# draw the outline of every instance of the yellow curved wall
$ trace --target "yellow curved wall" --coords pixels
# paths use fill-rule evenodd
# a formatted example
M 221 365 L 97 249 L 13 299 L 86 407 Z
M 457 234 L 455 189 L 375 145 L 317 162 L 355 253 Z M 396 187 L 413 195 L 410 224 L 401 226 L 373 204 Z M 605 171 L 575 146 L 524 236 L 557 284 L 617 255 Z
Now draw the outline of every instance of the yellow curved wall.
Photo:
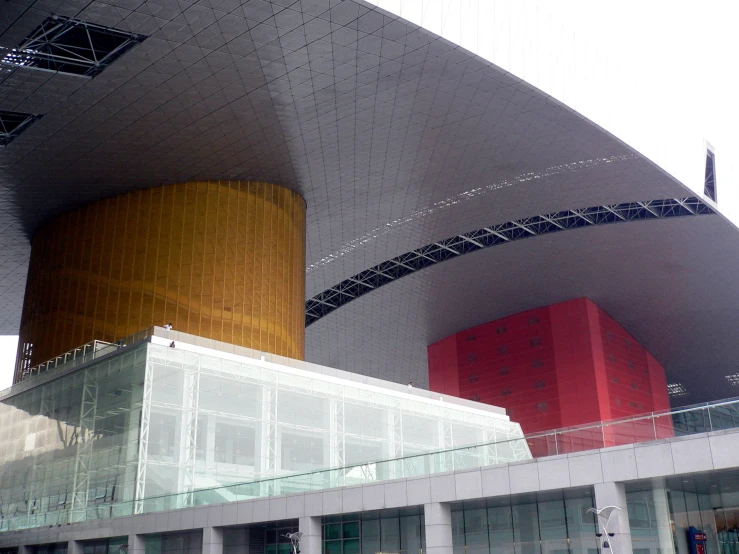
M 181 183 L 143 190 L 96 202 L 64 215 L 42 228 L 34 238 L 20 332 L 19 355 L 31 346 L 31 367 L 94 339 L 113 341 L 152 326 L 171 322 L 177 330 L 302 360 L 304 353 L 305 203 L 299 195 L 276 185 L 259 182 L 222 181 Z

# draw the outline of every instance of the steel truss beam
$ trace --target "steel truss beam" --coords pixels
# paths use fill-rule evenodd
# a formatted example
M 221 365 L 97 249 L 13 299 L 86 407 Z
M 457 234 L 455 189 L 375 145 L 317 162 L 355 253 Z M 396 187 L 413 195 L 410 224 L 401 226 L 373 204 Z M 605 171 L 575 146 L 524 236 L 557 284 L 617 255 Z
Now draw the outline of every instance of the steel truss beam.
M 136 481 L 134 497 L 134 514 L 142 514 L 144 509 L 147 461 L 148 463 L 148 452 L 149 434 L 151 418 L 152 393 L 153 383 L 152 357 L 148 358 L 146 366 L 143 392 L 141 422 L 139 442 L 138 464 L 136 474 Z
M 95 432 L 95 422 L 97 407 L 98 385 L 90 370 L 86 370 L 84 377 L 79 423 L 79 436 L 77 444 L 74 479 L 70 516 L 70 522 L 76 522 L 85 521 L 88 499 L 92 457 Z
M 185 372 L 184 402 L 182 411 L 184 436 L 184 481 L 182 490 L 186 493 L 184 497 L 183 507 L 194 506 L 194 491 L 196 487 L 196 479 L 197 431 L 199 412 L 200 368 L 196 367 Z
M 394 281 L 431 266 L 469 253 L 518 240 L 579 228 L 634 221 L 705 215 L 714 214 L 713 210 L 697 197 L 652 200 L 569 210 L 530 217 L 486 227 L 427 245 L 393 258 L 361 272 L 316 295 L 307 301 L 305 321 L 306 327 L 351 301 Z
M 41 115 L 7 111 L 0 110 L 0 147 L 6 146 L 29 127 L 37 120 L 41 118 Z M 30 345 L 24 345 L 24 350 L 21 355 L 25 361 L 30 359 Z
M 140 35 L 65 17 L 53 15 L 47 18 L 15 48 L 7 50 L 0 60 L 5 65 L 61 72 L 86 77 L 93 77 L 97 75 L 128 50 L 145 39 L 145 35 Z

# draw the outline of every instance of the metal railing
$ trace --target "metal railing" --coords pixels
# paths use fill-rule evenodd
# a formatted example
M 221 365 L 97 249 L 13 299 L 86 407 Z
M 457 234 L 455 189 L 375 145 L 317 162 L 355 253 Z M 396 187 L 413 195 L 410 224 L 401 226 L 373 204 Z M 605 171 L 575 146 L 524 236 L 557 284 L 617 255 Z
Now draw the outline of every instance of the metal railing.
M 114 342 L 109 342 L 98 340 L 94 340 L 71 350 L 47 361 L 32 367 L 24 371 L 21 378 L 21 382 L 73 362 L 77 362 L 74 365 L 91 360 L 114 351 L 122 347 L 128 346 L 144 340 L 153 335 L 154 327 L 143 330 Z
M 84 361 L 90 360 L 120 348 L 118 344 L 98 340 L 94 340 L 90 342 L 73 349 L 47 361 L 32 367 L 24 371 L 21 378 L 22 381 L 35 376 L 43 374 L 60 366 L 77 361 L 76 365 Z
M 523 437 L 414 455 L 395 459 L 375 461 L 297 474 L 281 475 L 233 484 L 123 502 L 100 503 L 75 512 L 65 509 L 38 514 L 26 510 L 17 514 L 1 513 L 0 531 L 64 524 L 74 521 L 94 520 L 197 506 L 204 506 L 288 494 L 316 491 L 332 488 L 428 475 L 448 471 L 495 465 L 498 458 L 515 457 L 514 452 L 527 450 L 536 458 L 707 432 L 739 428 L 739 397 L 717 402 L 702 404 L 627 418 L 531 434 Z

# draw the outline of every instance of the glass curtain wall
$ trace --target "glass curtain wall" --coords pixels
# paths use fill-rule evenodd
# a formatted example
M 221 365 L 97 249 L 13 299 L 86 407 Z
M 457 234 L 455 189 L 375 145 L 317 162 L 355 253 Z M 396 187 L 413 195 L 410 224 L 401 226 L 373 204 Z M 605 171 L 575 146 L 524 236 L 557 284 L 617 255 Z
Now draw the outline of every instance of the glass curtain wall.
M 422 508 L 409 508 L 400 510 L 386 510 L 325 517 L 323 521 L 323 536 L 324 554 L 423 554 L 425 541 Z
M 95 518 L 117 515 L 112 504 L 133 500 L 138 459 L 138 440 L 147 347 L 143 345 L 108 359 L 93 363 L 85 368 L 0 400 L 0 531 L 18 528 L 55 525 Z
M 499 500 L 461 503 L 452 507 L 453 554 L 598 554 L 595 517 L 586 511 L 595 504 L 589 492 L 577 497 L 540 500 L 534 498 L 503 504 Z
M 146 387 L 151 393 L 143 414 L 142 440 L 146 448 L 142 450 L 145 479 L 139 498 L 148 498 L 330 468 L 339 467 L 522 437 L 520 426 L 495 413 L 399 394 L 386 393 L 357 383 L 289 369 L 268 368 L 242 361 L 149 344 L 149 367 Z M 401 462 L 397 467 L 392 463 L 376 464 L 325 475 L 326 480 L 341 478 L 341 482 L 325 482 L 326 487 L 404 476 L 414 462 L 419 466 L 411 470 L 418 474 L 531 458 L 524 440 L 471 450 Z M 212 494 L 209 502 L 235 501 L 234 493 L 222 489 L 197 495 Z M 259 486 L 280 487 L 279 494 L 294 492 L 289 483 L 266 482 Z M 172 502 L 190 502 L 186 494 Z
M 721 507 L 714 510 L 717 529 L 717 538 L 720 554 L 739 554 L 739 503 L 733 506 Z
M 57 543 L 51 544 L 40 545 L 28 547 L 28 550 L 30 550 L 30 554 L 67 554 L 68 550 L 68 543 Z M 2 554 L 3 550 L 0 550 L 0 554 Z
M 720 491 L 717 485 L 707 485 L 698 492 L 685 490 L 677 483 L 672 483 L 666 487 L 654 487 L 648 490 L 627 492 L 627 499 L 634 554 L 691 554 L 688 536 L 691 527 L 701 531 L 706 534 L 705 554 L 739 554 L 739 533 L 737 529 L 737 516 L 739 509 L 730 507 L 739 505 L 739 493 L 733 492 L 728 493 Z M 663 512 L 660 506 L 660 497 L 667 497 L 667 511 Z
M 291 554 L 291 541 L 285 535 L 297 532 L 299 523 L 297 519 L 291 519 L 261 524 L 225 528 L 223 538 L 223 554 Z
M 106 539 L 83 541 L 82 545 L 81 554 L 120 554 L 121 550 L 120 547 L 128 543 L 127 537 L 116 537 Z M 147 549 L 147 554 L 150 552 Z
M 149 535 L 145 536 L 145 554 L 200 554 L 202 550 L 203 535 L 201 530 L 188 531 Z M 110 550 L 110 554 L 118 554 L 118 550 Z

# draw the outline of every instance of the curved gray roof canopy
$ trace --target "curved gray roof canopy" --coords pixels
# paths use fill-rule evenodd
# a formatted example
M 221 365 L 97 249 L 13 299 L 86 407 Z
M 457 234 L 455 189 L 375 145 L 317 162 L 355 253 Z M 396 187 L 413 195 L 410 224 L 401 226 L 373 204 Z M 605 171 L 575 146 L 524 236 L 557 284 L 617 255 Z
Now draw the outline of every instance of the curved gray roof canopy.
M 663 199 L 685 199 L 693 193 L 608 133 L 516 77 L 426 31 L 357 0 L 236 1 L 220 3 L 221 10 L 198 4 L 160 3 L 160 8 L 102 0 L 80 9 L 77 1 L 54 2 L 55 14 L 145 38 L 92 78 L 7 64 L 0 66 L 0 110 L 44 115 L 0 152 L 0 333 L 17 333 L 31 236 L 48 219 L 90 201 L 135 189 L 194 179 L 262 179 L 293 188 L 308 204 L 307 297 L 311 298 L 361 272 L 419 248 L 501 222 L 514 222 L 537 215 Z M 690 392 L 683 402 L 727 395 L 724 375 L 735 374 L 739 350 L 726 333 L 738 327 L 739 319 L 728 307 L 739 304 L 736 281 L 739 241 L 734 226 L 719 216 L 674 218 L 589 227 L 485 249 L 421 271 L 356 300 L 307 328 L 308 360 L 403 381 L 425 382 L 425 346 L 446 334 L 517 311 L 578 296 L 590 296 L 636 336 Z M 50 16 L 49 3 L 38 0 L 28 6 L 7 2 L 0 6 L 0 47 L 15 49 Z

